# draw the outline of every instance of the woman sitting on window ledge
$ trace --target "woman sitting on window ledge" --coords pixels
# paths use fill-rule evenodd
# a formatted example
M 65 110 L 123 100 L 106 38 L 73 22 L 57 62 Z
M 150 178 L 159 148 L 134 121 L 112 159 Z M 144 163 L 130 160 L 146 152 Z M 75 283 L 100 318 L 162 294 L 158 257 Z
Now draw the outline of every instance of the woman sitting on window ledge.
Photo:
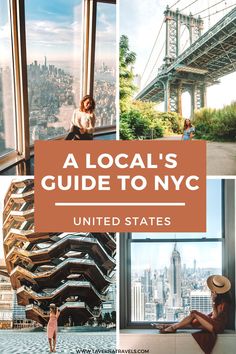
M 69 133 L 65 139 L 66 140 L 92 140 L 95 126 L 95 122 L 96 120 L 94 112 L 95 108 L 95 102 L 93 98 L 89 95 L 85 95 L 82 99 L 80 103 L 80 108 L 75 110 L 73 114 L 72 121 L 72 126 Z
M 159 329 L 161 334 L 174 333 L 179 329 L 186 328 L 202 329 L 212 333 L 223 333 L 228 321 L 230 304 L 231 302 L 231 296 L 229 291 L 231 287 L 231 284 L 228 278 L 220 275 L 215 275 L 208 277 L 207 282 L 208 287 L 211 291 L 212 305 L 212 311 L 208 316 L 200 312 L 195 310 L 191 311 L 189 315 L 180 322 L 173 325 L 154 325 L 154 327 Z

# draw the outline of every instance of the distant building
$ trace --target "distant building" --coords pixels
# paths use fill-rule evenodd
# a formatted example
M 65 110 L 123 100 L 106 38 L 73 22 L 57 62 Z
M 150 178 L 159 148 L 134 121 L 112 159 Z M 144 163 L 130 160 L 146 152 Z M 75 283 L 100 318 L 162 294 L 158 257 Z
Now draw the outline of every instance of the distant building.
M 197 290 L 195 291 L 191 291 L 190 296 L 190 310 L 196 310 L 206 314 L 210 313 L 212 310 L 212 302 L 210 293 L 207 291 L 201 291 Z
M 26 319 L 25 307 L 19 306 L 17 302 L 16 293 L 12 288 L 9 276 L 0 275 L 0 328 L 19 328 L 34 327 L 34 322 Z M 5 265 L 3 260 L 0 260 L 1 270 L 5 269 Z
M 144 289 L 145 301 L 147 303 L 151 301 L 152 297 L 152 285 L 151 274 L 151 270 L 149 269 L 145 269 L 144 273 L 143 284 Z
M 156 304 L 151 302 L 152 303 L 145 303 L 145 321 L 150 321 L 148 322 L 156 321 L 157 313 L 157 308 Z
M 144 295 L 142 291 L 142 289 L 141 282 L 134 282 L 132 283 L 131 292 L 131 302 L 132 306 L 131 311 L 131 320 L 134 321 L 143 321 L 144 319 Z
M 157 303 L 156 306 L 156 320 L 158 320 L 162 318 L 163 318 L 164 312 L 164 308 L 163 304 Z
M 9 278 L 2 276 L 0 276 L 0 328 L 13 328 L 13 292 Z
M 138 92 L 141 88 L 141 75 L 137 74 L 134 76 L 133 84 L 134 82 L 134 85 L 138 88 Z
M 194 265 L 193 268 L 195 274 L 196 272 L 196 259 L 194 259 Z
M 181 292 L 181 259 L 179 251 L 178 251 L 175 243 L 174 249 L 171 256 L 170 263 L 169 275 L 170 285 L 170 295 L 169 297 L 170 307 L 179 307 L 182 305 Z
M 102 305 L 102 313 L 103 315 L 108 312 L 111 314 L 111 312 L 116 311 L 116 284 L 114 283 L 109 287 L 107 295 L 107 299 Z

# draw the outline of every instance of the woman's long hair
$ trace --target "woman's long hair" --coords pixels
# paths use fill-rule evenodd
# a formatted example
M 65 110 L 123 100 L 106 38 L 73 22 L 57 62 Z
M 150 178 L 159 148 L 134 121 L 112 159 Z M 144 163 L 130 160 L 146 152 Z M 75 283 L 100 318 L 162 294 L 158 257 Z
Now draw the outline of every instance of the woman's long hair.
M 192 126 L 190 119 L 188 119 L 188 118 L 184 120 L 184 130 L 188 129 L 186 128 L 191 128 Z M 187 125 L 187 121 L 189 121 L 189 125 Z
M 228 303 L 230 305 L 232 301 L 231 292 L 229 291 L 223 294 L 217 294 L 215 301 L 216 305 L 218 305 L 225 302 L 226 303 Z
M 54 313 L 55 315 L 57 312 L 57 306 L 54 304 L 50 304 L 50 312 Z
M 87 95 L 83 97 L 80 102 L 80 111 L 82 112 L 86 112 L 84 105 L 84 103 L 88 98 L 90 102 L 89 112 L 91 112 L 92 113 L 95 109 L 95 102 L 92 96 L 91 95 Z

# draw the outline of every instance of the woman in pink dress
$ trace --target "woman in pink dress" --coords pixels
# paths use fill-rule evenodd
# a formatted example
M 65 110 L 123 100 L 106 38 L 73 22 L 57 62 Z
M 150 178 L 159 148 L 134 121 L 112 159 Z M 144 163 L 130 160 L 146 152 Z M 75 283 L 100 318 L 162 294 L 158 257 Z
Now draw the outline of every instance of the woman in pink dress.
M 49 321 L 47 327 L 47 334 L 50 348 L 50 352 L 56 352 L 56 345 L 57 327 L 57 321 L 60 314 L 60 310 L 57 308 L 55 304 L 50 304 L 50 316 Z

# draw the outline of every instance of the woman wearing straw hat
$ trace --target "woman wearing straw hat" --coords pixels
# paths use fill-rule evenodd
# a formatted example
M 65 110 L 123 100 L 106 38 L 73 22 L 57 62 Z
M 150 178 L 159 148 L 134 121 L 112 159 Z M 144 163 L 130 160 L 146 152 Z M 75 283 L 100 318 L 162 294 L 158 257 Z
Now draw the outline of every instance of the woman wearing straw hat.
M 175 333 L 177 329 L 186 328 L 199 328 L 211 333 L 222 333 L 227 325 L 230 304 L 231 302 L 230 290 L 231 286 L 229 279 L 224 276 L 218 275 L 213 275 L 207 278 L 207 285 L 211 291 L 212 305 L 212 311 L 208 316 L 200 312 L 195 310 L 191 311 L 189 315 L 180 322 L 173 325 L 166 325 L 154 326 L 159 329 L 160 329 L 160 333 L 166 334 L 169 333 Z

